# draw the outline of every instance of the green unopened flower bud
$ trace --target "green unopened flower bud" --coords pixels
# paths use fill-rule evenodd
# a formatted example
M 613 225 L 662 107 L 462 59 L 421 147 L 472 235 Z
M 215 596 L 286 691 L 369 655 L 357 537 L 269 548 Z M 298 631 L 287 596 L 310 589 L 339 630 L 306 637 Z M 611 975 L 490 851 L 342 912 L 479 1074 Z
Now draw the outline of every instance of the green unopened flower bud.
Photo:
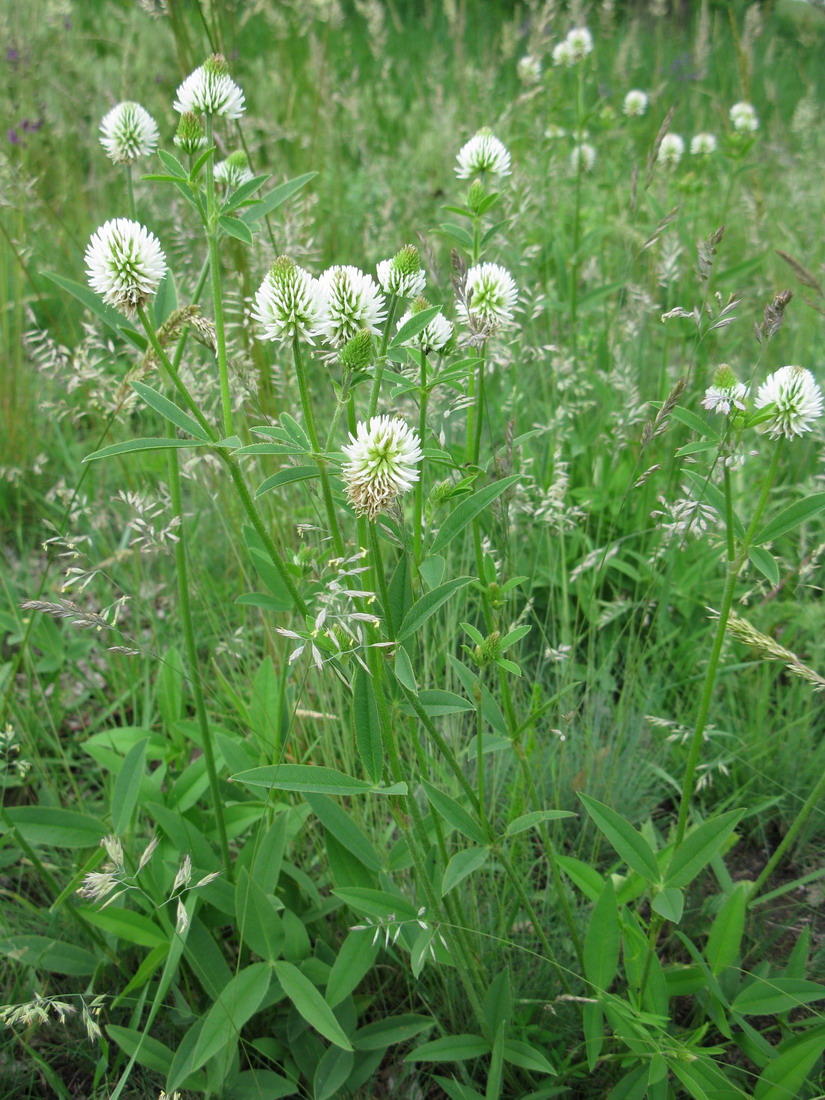
M 719 365 L 714 375 L 713 385 L 722 389 L 731 389 L 738 384 L 738 380 L 735 374 L 729 365 L 724 363 Z
M 204 127 L 200 117 L 193 112 L 187 111 L 181 115 L 174 143 L 184 152 L 191 155 L 196 155 L 206 146 L 206 139 Z
M 350 339 L 339 351 L 339 360 L 344 370 L 356 372 L 366 370 L 372 363 L 374 356 L 374 348 L 372 335 L 369 330 L 363 329 Z
M 219 53 L 215 53 L 205 60 L 203 68 L 207 74 L 218 76 L 229 76 L 229 69 L 225 57 Z
M 406 245 L 393 256 L 391 262 L 393 269 L 404 275 L 411 275 L 420 270 L 421 265 L 417 248 L 412 245 Z
M 486 197 L 485 189 L 482 183 L 478 180 L 474 180 L 469 189 L 467 196 L 467 207 L 477 216 L 480 212 L 481 206 Z
M 214 174 L 215 180 L 225 185 L 228 190 L 233 190 L 253 179 L 253 174 L 250 169 L 247 154 L 242 150 L 238 150 L 229 154 L 227 158 L 215 165 Z

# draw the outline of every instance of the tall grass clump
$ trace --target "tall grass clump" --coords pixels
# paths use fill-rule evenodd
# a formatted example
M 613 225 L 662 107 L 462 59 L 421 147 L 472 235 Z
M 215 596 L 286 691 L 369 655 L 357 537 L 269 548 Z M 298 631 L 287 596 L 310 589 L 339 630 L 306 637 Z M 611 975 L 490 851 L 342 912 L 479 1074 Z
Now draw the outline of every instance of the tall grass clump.
M 5 1089 L 33 1096 L 390 1097 L 778 1100 L 819 1095 L 825 1034 L 818 895 L 822 885 L 823 487 L 822 243 L 808 229 L 821 215 L 822 24 L 790 8 L 579 5 L 407 4 L 66 5 L 44 1 L 34 15 L 8 14 L 11 109 L 20 114 L 36 69 L 62 58 L 78 92 L 45 78 L 42 121 L 16 122 L 3 162 L 4 338 L 13 350 L 0 392 L 9 445 L 0 494 L 4 539 L 0 720 L 5 1055 L 0 1070 Z

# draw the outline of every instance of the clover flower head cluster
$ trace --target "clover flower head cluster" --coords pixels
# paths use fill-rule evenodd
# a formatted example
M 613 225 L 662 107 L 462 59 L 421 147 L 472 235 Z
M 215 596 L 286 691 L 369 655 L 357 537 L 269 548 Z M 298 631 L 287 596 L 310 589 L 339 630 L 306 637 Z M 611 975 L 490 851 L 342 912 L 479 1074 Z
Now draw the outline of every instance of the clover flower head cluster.
M 248 157 L 244 151 L 240 150 L 232 153 L 225 159 L 216 164 L 214 170 L 214 177 L 216 181 L 226 187 L 228 191 L 234 190 L 255 177 L 249 167 Z
M 690 147 L 690 152 L 692 156 L 709 156 L 716 152 L 718 145 L 716 136 L 708 132 L 702 132 L 692 136 Z
M 622 109 L 624 114 L 628 117 L 638 117 L 642 116 L 646 113 L 649 103 L 649 96 L 645 91 L 637 89 L 632 89 L 625 95 Z
M 441 351 L 450 340 L 455 327 L 440 311 L 427 324 L 423 329 L 404 342 L 405 345 L 417 348 L 427 353 L 434 351 Z M 411 310 L 407 311 L 401 318 L 398 325 L 399 331 L 415 314 L 432 307 L 426 299 L 420 298 L 413 303 Z
M 107 222 L 93 234 L 85 253 L 88 279 L 91 288 L 102 297 L 105 303 L 120 310 L 130 317 L 134 317 L 156 291 L 167 270 L 165 256 L 156 237 L 139 223 L 128 219 L 114 219 Z
M 314 343 L 313 336 L 318 330 L 325 316 L 324 296 L 318 282 L 288 256 L 281 256 L 275 262 L 257 291 L 252 317 L 262 326 L 267 340 L 290 341 L 298 337 Z
M 713 384 L 706 389 L 701 405 L 708 410 L 724 416 L 729 416 L 734 409 L 742 410 L 746 409 L 746 401 L 749 391 L 749 386 L 739 382 L 731 368 L 727 364 L 723 364 L 715 371 Z
M 518 300 L 518 290 L 510 273 L 500 265 L 492 263 L 484 263 L 470 268 L 467 273 L 466 286 L 467 306 L 460 302 L 456 310 L 465 321 L 469 315 L 477 315 L 490 324 L 507 324 L 513 321 L 514 309 Z
M 757 410 L 772 405 L 776 408 L 767 425 L 767 429 L 772 438 L 801 436 L 812 429 L 814 421 L 823 415 L 823 393 L 810 371 L 799 366 L 786 365 L 770 375 L 759 388 L 754 404 Z
M 681 160 L 685 151 L 685 143 L 683 138 L 679 134 L 673 133 L 667 133 L 662 139 L 657 156 L 657 162 L 670 166 L 676 166 Z
M 571 166 L 575 174 L 592 171 L 595 164 L 597 155 L 594 147 L 590 144 L 586 143 L 582 143 L 574 148 L 571 154 Z
M 531 55 L 524 55 L 517 63 L 517 74 L 521 82 L 527 86 L 536 84 L 541 81 L 542 73 L 542 67 L 539 59 Z
M 730 120 L 735 131 L 742 133 L 753 133 L 757 131 L 759 127 L 759 119 L 753 106 L 747 102 L 739 102 L 732 106 L 729 113 Z
M 141 157 L 152 155 L 157 147 L 159 136 L 158 127 L 151 115 L 138 103 L 127 101 L 118 104 L 105 115 L 100 125 L 101 135 L 100 141 L 110 159 L 116 164 L 127 164 Z
M 418 250 L 412 245 L 406 245 L 390 259 L 379 261 L 376 270 L 378 283 L 384 294 L 407 298 L 414 298 L 422 295 L 426 282 L 426 275 L 421 266 Z
M 423 456 L 418 435 L 401 418 L 384 415 L 370 418 L 369 422 L 359 422 L 355 436 L 350 434 L 350 443 L 341 449 L 349 460 L 341 469 L 348 499 L 358 514 L 374 520 L 402 494 L 412 488 L 419 478 L 418 466 Z
M 180 113 L 190 112 L 196 115 L 204 114 L 222 116 L 232 120 L 240 118 L 245 111 L 245 99 L 243 90 L 230 78 L 227 63 L 221 54 L 215 54 L 186 78 L 178 88 L 174 108 Z
M 376 335 L 386 316 L 385 302 L 374 280 L 356 267 L 347 265 L 336 265 L 324 271 L 318 280 L 324 305 L 323 315 L 319 323 L 319 330 L 332 346 L 341 347 L 364 328 Z
M 585 27 L 578 27 L 570 30 L 565 38 L 555 46 L 552 52 L 552 57 L 554 65 L 566 67 L 571 67 L 584 60 L 593 51 L 593 40 L 590 31 Z
M 511 174 L 511 160 L 509 152 L 504 145 L 487 127 L 476 133 L 460 150 L 457 157 L 456 175 L 460 179 L 468 179 L 475 175 L 484 174 L 503 177 Z

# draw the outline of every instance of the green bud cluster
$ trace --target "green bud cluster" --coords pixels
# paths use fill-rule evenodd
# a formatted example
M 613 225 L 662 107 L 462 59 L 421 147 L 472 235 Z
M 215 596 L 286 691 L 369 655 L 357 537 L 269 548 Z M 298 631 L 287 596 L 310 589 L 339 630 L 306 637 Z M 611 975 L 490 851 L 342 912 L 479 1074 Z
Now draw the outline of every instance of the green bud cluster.
M 372 335 L 369 330 L 363 329 L 350 339 L 339 351 L 339 360 L 344 370 L 356 372 L 366 370 L 372 363 L 374 356 L 374 347 Z
M 482 205 L 487 196 L 484 186 L 479 180 L 474 180 L 469 189 L 466 200 L 468 209 L 477 215 L 480 213 Z
M 406 245 L 393 256 L 391 263 L 391 267 L 396 271 L 405 276 L 410 276 L 421 270 L 421 265 L 418 251 L 416 247 L 412 245 Z
M 732 389 L 737 385 L 739 381 L 734 372 L 728 364 L 720 364 L 714 375 L 713 385 L 721 389 L 728 390 Z
M 206 144 L 205 130 L 201 118 L 192 112 L 186 112 L 181 115 L 174 141 L 176 145 L 186 153 L 192 155 L 197 154 Z
M 229 68 L 225 58 L 222 54 L 217 53 L 210 56 L 204 63 L 203 68 L 208 74 L 216 76 L 229 76 Z

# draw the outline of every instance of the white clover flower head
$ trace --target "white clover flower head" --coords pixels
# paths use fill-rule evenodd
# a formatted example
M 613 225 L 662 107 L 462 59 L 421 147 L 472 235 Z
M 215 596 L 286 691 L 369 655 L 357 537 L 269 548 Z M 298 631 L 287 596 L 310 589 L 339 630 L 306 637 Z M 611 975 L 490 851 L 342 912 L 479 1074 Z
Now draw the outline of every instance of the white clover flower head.
M 374 280 L 356 267 L 337 265 L 326 270 L 320 277 L 319 282 L 325 309 L 318 328 L 333 347 L 340 347 L 364 328 L 376 335 L 386 316 L 385 302 Z
M 735 131 L 745 133 L 752 133 L 758 130 L 759 126 L 759 119 L 753 106 L 747 102 L 739 102 L 732 106 L 729 113 L 730 120 L 733 126 Z
M 569 46 L 574 63 L 584 60 L 593 50 L 593 39 L 589 30 L 585 27 L 578 27 L 570 30 L 567 36 L 566 40 Z
M 415 347 L 427 353 L 441 351 L 453 336 L 454 327 L 452 323 L 440 311 L 427 324 L 421 331 L 404 341 L 404 345 Z M 399 331 L 415 314 L 432 307 L 425 298 L 419 298 L 413 304 L 411 310 L 407 311 L 401 318 L 398 325 Z
M 206 137 L 203 123 L 200 116 L 190 111 L 186 111 L 181 116 L 173 143 L 184 152 L 190 155 L 196 155 L 206 147 Z
M 407 245 L 391 258 L 378 263 L 376 269 L 378 285 L 385 294 L 414 299 L 422 294 L 426 283 L 426 275 L 421 266 L 418 250 L 412 245 Z
M 531 55 L 526 55 L 519 59 L 517 63 L 517 74 L 521 82 L 527 86 L 534 85 L 540 82 L 542 77 L 542 67 L 539 59 Z
M 141 157 L 152 155 L 157 147 L 159 136 L 158 127 L 151 115 L 138 103 L 127 101 L 118 104 L 105 115 L 100 125 L 102 135 L 100 141 L 110 159 L 116 164 L 127 164 Z
M 318 282 L 288 256 L 281 256 L 274 263 L 257 292 L 252 313 L 254 318 L 263 329 L 266 339 L 287 342 L 297 337 L 314 344 L 313 336 L 322 324 L 325 314 L 324 296 Z
M 368 423 L 362 421 L 357 425 L 356 436 L 350 435 L 350 444 L 343 447 L 343 452 L 349 460 L 341 469 L 348 499 L 358 514 L 373 520 L 390 506 L 397 497 L 412 488 L 419 478 L 418 464 L 423 456 L 418 435 L 401 418 L 384 415 L 371 418 Z
M 668 166 L 676 166 L 681 160 L 684 154 L 685 148 L 685 143 L 683 139 L 679 134 L 673 133 L 667 133 L 662 139 L 657 156 L 657 161 Z
M 775 439 L 783 435 L 789 439 L 811 430 L 813 422 L 823 415 L 823 393 L 810 371 L 799 366 L 786 365 L 770 375 L 759 388 L 755 403 L 756 410 L 771 405 L 775 406 L 775 412 L 766 425 L 770 435 Z
M 214 179 L 228 191 L 234 190 L 255 177 L 249 167 L 248 157 L 244 151 L 239 150 L 232 153 L 225 159 L 216 164 L 214 170 Z
M 718 145 L 716 136 L 708 132 L 702 132 L 692 136 L 690 147 L 690 152 L 692 156 L 709 156 L 716 152 Z
M 485 263 L 468 269 L 466 281 L 467 308 L 460 302 L 456 310 L 463 319 L 467 320 L 469 314 L 479 315 L 486 323 L 508 325 L 513 319 L 513 312 L 518 299 L 518 292 L 514 280 L 508 271 L 499 264 Z
M 105 303 L 114 306 L 132 319 L 156 291 L 167 270 L 166 259 L 156 237 L 139 223 L 128 219 L 114 219 L 107 222 L 93 234 L 85 252 L 88 280 L 91 288 L 102 297 Z
M 574 173 L 592 171 L 595 164 L 597 155 L 596 150 L 591 144 L 583 143 L 574 148 L 571 154 L 571 165 Z
M 645 91 L 637 89 L 632 89 L 625 95 L 622 109 L 624 114 L 629 117 L 641 117 L 646 113 L 649 103 L 649 96 Z
M 456 175 L 460 179 L 467 179 L 477 174 L 487 174 L 504 177 L 511 174 L 511 161 L 509 152 L 502 142 L 487 128 L 483 128 L 461 147 L 457 157 Z
M 565 137 L 567 133 L 565 129 L 554 123 L 552 123 L 545 129 L 544 136 L 550 140 L 556 140 Z
M 572 49 L 568 39 L 564 39 L 555 45 L 552 51 L 552 61 L 555 66 L 564 67 L 571 67 L 575 62 Z
M 232 120 L 240 118 L 245 111 L 245 97 L 239 86 L 230 78 L 227 63 L 221 54 L 215 54 L 186 78 L 177 90 L 177 97 L 174 103 L 175 110 L 182 114 L 187 111 L 197 115 L 203 114 L 222 116 Z
M 739 382 L 729 364 L 721 364 L 715 372 L 712 385 L 706 389 L 701 405 L 706 409 L 728 417 L 733 409 L 744 410 L 749 392 L 749 386 Z

